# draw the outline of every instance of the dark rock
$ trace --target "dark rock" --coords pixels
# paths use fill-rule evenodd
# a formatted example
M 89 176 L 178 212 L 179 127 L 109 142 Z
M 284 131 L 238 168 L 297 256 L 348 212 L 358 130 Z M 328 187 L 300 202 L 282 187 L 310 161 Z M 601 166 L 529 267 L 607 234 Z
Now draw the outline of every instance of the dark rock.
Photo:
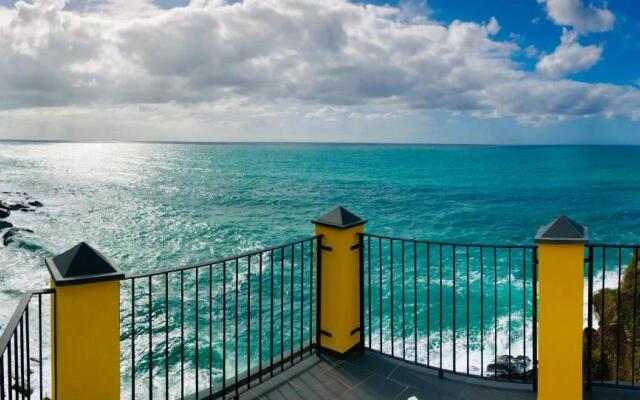
M 6 232 L 4 233 L 2 237 L 4 246 L 6 246 L 11 243 L 14 242 L 14 236 L 18 233 L 22 231 L 24 232 L 33 233 L 33 231 L 29 229 L 23 228 L 11 228 Z
M 16 203 L 10 203 L 0 200 L 0 208 L 3 208 L 7 210 L 14 211 L 22 209 L 26 209 L 30 207 L 29 206 L 24 204 Z
M 8 209 L 14 211 L 19 210 L 28 209 L 29 207 L 23 204 L 17 203 L 13 203 L 15 204 L 8 204 Z
M 39 201 L 36 200 L 28 202 L 29 205 L 36 207 L 41 207 L 44 205 Z
M 27 208 L 24 208 L 20 209 L 20 211 L 25 212 L 36 212 L 34 211 L 36 210 Z
M 7 221 L 0 220 L 0 230 L 7 228 L 9 228 L 13 227 L 13 224 Z
M 32 388 L 30 389 L 21 385 L 18 381 L 17 383 L 17 377 L 16 379 L 16 383 L 11 387 L 20 397 L 27 398 L 31 397 L 32 392 L 33 393 L 34 389 Z
M 8 209 L 0 207 L 0 218 L 5 218 L 9 217 L 10 213 L 10 211 Z
M 487 375 L 489 376 L 501 378 L 510 378 L 521 379 L 530 366 L 531 361 L 528 357 L 521 355 L 515 357 L 507 355 L 498 356 L 497 363 L 492 363 L 487 366 Z

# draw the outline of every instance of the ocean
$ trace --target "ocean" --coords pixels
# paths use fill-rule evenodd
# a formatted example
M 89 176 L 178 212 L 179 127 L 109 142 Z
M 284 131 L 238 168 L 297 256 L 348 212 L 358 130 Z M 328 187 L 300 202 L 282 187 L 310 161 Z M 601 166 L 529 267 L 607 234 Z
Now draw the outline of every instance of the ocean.
M 640 146 L 452 146 L 351 144 L 213 144 L 0 142 L 0 193 L 0 200 L 25 197 L 44 203 L 33 212 L 13 211 L 7 220 L 15 226 L 34 231 L 19 234 L 14 242 L 0 248 L 0 327 L 6 323 L 24 289 L 47 287 L 50 279 L 42 258 L 54 255 L 82 241 L 90 243 L 126 272 L 143 272 L 214 259 L 310 236 L 315 232 L 311 220 L 340 204 L 367 221 L 366 232 L 419 239 L 473 243 L 532 244 L 536 229 L 562 213 L 589 227 L 591 241 L 613 243 L 640 243 Z

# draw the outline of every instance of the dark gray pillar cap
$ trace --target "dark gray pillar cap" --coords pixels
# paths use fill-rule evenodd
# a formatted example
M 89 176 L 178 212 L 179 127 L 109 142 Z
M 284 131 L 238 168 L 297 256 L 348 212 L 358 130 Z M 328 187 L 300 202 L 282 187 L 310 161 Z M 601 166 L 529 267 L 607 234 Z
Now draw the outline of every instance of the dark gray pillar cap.
M 312 221 L 314 224 L 332 227 L 340 229 L 345 229 L 365 224 L 368 220 L 364 220 L 350 212 L 341 206 L 338 206 L 322 216 Z
M 124 279 L 124 273 L 99 252 L 84 242 L 82 242 L 72 248 L 60 254 L 53 257 L 46 258 L 46 263 L 53 280 L 57 286 L 70 285 Z
M 540 227 L 535 237 L 535 243 L 588 243 L 588 229 L 565 216 L 561 215 L 550 223 L 544 226 Z

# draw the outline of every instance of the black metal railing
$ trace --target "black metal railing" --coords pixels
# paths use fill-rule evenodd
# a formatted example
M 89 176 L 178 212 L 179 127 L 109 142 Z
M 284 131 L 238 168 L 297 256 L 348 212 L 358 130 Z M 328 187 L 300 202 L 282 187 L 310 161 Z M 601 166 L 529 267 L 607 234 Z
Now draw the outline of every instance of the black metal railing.
M 7 324 L 2 331 L 0 338 L 0 400 L 14 400 L 36 398 L 41 400 L 52 397 L 54 387 L 50 360 L 55 359 L 56 345 L 55 336 L 52 340 L 50 325 L 52 310 L 55 310 L 55 291 L 51 289 L 26 291 L 22 297 L 17 308 Z M 55 312 L 52 319 L 55 325 Z
M 640 292 L 638 286 L 640 262 L 640 245 L 617 245 L 595 244 L 587 246 L 586 263 L 586 321 L 584 367 L 584 374 L 588 388 L 593 384 L 607 385 L 640 389 L 640 343 L 640 335 L 637 331 L 640 327 Z
M 123 398 L 219 398 L 231 394 L 237 395 L 314 353 L 317 334 L 317 299 L 315 287 L 319 273 L 321 237 L 315 236 L 305 239 L 210 262 L 148 273 L 127 276 L 121 286 L 122 309 L 121 337 L 123 352 L 123 387 L 129 387 Z
M 406 239 L 370 234 L 360 234 L 361 262 L 361 279 L 363 286 L 362 338 L 364 347 L 402 360 L 443 371 L 486 378 L 532 383 L 535 389 L 537 349 L 536 303 L 537 295 L 537 248 L 532 246 L 460 244 Z

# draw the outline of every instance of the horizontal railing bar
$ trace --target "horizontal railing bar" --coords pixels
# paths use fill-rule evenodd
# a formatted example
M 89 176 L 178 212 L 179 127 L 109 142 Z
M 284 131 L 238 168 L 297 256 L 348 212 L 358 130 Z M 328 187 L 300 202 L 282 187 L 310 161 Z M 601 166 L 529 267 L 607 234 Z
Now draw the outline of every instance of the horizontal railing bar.
M 592 386 L 602 387 L 607 388 L 622 389 L 626 390 L 640 392 L 640 386 L 636 385 L 632 385 L 632 382 L 627 382 L 621 381 L 617 384 L 613 381 L 606 381 L 602 382 L 593 380 Z
M 468 374 L 465 372 L 455 371 L 426 364 L 409 359 L 402 358 L 402 357 L 389 354 L 377 349 L 366 347 L 366 350 L 379 354 L 382 356 L 395 360 L 408 363 L 419 367 L 428 369 L 437 372 L 441 371 L 445 373 L 463 377 L 467 377 L 473 379 L 478 379 L 484 381 L 496 382 L 496 378 L 494 377 L 484 376 L 472 374 Z M 510 381 L 500 377 L 497 382 L 516 385 L 530 385 L 531 383 L 521 379 L 517 380 L 512 380 Z
M 55 293 L 55 289 L 48 288 L 46 289 L 39 289 L 26 291 L 22 296 L 19 303 L 2 333 L 0 337 L 0 355 L 4 353 L 8 344 L 16 330 L 22 316 L 33 295 L 38 294 L 46 294 Z
M 235 260 L 260 254 L 293 246 L 300 243 L 312 241 L 318 239 L 321 235 L 316 235 L 286 243 L 266 248 L 251 251 L 219 259 L 212 260 L 195 264 L 189 264 L 184 266 L 162 269 L 148 272 L 133 274 L 126 274 L 124 279 L 126 280 L 166 274 L 168 273 L 177 272 L 216 265 Z
M 520 245 L 498 244 L 463 243 L 457 242 L 451 242 L 433 241 L 412 239 L 367 233 L 357 233 L 362 236 L 390 240 L 434 245 L 450 246 L 476 248 L 493 248 L 516 249 L 534 249 L 538 246 L 532 245 Z
M 586 245 L 586 247 L 597 248 L 597 247 L 604 248 L 619 248 L 636 249 L 640 249 L 640 244 L 636 245 L 626 244 L 611 244 L 595 243 L 591 243 Z

